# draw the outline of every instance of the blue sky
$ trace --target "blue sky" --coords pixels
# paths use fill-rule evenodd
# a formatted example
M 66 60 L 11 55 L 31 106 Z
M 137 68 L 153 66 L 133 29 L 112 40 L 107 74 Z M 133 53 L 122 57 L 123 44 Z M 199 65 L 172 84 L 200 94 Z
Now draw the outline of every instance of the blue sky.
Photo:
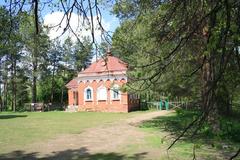
M 101 11 L 103 22 L 103 26 L 107 31 L 114 32 L 115 30 L 119 25 L 119 21 L 115 16 L 110 13 L 111 7 L 112 4 L 106 4 L 108 5 L 100 6 L 99 7 Z M 60 11 L 58 11 L 56 7 L 50 7 L 46 5 L 39 15 L 41 15 L 45 25 L 51 24 L 54 25 L 54 23 L 60 22 L 61 18 L 61 14 Z M 52 35 L 49 36 L 52 37 L 56 36 L 57 34 L 61 34 L 59 30 L 53 30 L 52 33 Z M 74 27 L 76 22 L 77 24 L 76 19 L 77 15 L 75 11 L 75 20 L 74 17 L 71 23 Z M 9 0 L 6 4 L 5 0 L 0 0 L 0 5 L 9 5 Z M 31 5 L 25 5 L 24 8 L 24 10 L 29 10 L 30 6 Z M 88 35 L 91 33 L 85 33 L 85 31 L 82 32 L 84 32 L 83 35 Z M 99 34 L 97 30 L 96 32 L 96 36 L 99 36 Z M 43 0 L 40 2 L 44 2 L 49 0 Z M 52 2 L 60 2 L 58 1 L 52 0 L 54 1 Z M 71 4 L 71 0 L 67 2 L 70 2 Z M 90 16 L 90 14 L 87 15 Z M 62 26 L 63 28 L 65 27 L 63 26 Z M 47 17 L 47 21 L 46 19 Z M 70 36 L 72 36 L 71 34 Z M 86 5 L 87 7 L 87 4 Z M 63 15 L 63 12 L 62 13 Z
M 112 34 L 119 25 L 119 20 L 110 12 L 111 8 L 108 6 L 99 6 L 102 17 L 102 24 L 103 28 L 107 31 L 111 31 L 108 33 Z M 82 16 L 79 16 L 75 10 L 71 17 L 70 24 L 75 32 L 79 34 L 78 38 L 83 38 L 81 37 L 87 36 L 91 37 L 91 33 L 90 30 L 87 25 L 83 26 L 79 26 L 78 22 L 82 22 Z M 44 25 L 50 26 L 54 26 L 60 22 L 63 16 L 64 12 L 60 11 L 56 9 L 52 14 L 52 9 L 47 8 L 42 12 L 42 16 L 44 20 Z M 102 41 L 101 36 L 101 32 L 96 28 L 100 28 L 96 26 L 98 26 L 97 19 L 95 12 L 95 10 L 93 10 L 94 21 L 94 25 L 95 29 L 94 31 L 97 42 L 101 42 Z M 57 37 L 57 35 L 60 35 L 63 30 L 59 29 L 52 29 L 49 34 L 50 38 Z M 68 36 L 72 37 L 73 41 L 77 40 L 73 37 L 75 37 L 72 33 L 68 33 L 60 38 L 64 39 Z M 88 12 L 87 15 L 90 20 L 90 12 Z M 61 27 L 63 29 L 66 24 L 63 23 Z M 88 6 L 87 3 L 86 6 Z
M 116 16 L 111 13 L 111 9 L 110 6 L 106 8 L 107 7 L 101 6 L 100 5 L 101 12 L 104 19 L 108 22 L 112 22 L 110 28 L 111 26 L 111 31 L 115 31 L 115 30 L 120 24 L 119 25 L 119 20 Z
M 99 5 L 100 10 L 102 15 L 102 17 L 105 21 L 109 23 L 111 22 L 110 31 L 114 31 L 119 25 L 119 21 L 117 17 L 111 13 L 111 5 L 103 6 L 104 5 Z M 50 7 L 45 7 L 44 11 L 41 12 L 41 14 L 44 18 L 47 14 L 50 14 L 52 10 L 53 9 L 48 8 Z M 93 12 L 94 16 L 95 15 L 94 13 L 96 12 Z

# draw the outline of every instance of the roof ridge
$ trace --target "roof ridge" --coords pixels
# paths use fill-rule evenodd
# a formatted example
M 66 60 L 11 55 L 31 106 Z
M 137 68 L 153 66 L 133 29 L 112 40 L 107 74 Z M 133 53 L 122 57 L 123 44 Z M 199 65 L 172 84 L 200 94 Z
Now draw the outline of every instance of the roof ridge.
M 111 71 L 127 70 L 128 63 L 127 65 L 127 63 L 123 61 L 119 58 L 115 56 L 105 56 L 107 57 L 103 57 L 97 61 L 94 62 L 88 67 L 84 70 L 79 73 L 82 74 L 80 73 L 84 74 L 97 72 L 96 73 L 102 72 Z M 103 66 L 102 62 L 106 62 Z

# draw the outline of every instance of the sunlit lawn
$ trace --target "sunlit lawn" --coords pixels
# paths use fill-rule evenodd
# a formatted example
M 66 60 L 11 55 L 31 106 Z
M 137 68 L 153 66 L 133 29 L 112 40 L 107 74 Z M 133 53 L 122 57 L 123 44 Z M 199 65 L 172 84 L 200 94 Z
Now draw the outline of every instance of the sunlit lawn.
M 109 155 L 117 158 L 117 153 L 120 154 L 127 155 L 124 157 L 130 157 L 137 153 L 146 153 L 147 155 L 144 159 L 152 159 L 163 160 L 168 158 L 173 159 L 192 159 L 193 155 L 193 146 L 195 146 L 196 155 L 197 159 L 223 159 L 228 157 L 234 153 L 240 146 L 238 134 L 240 130 L 239 122 L 234 119 L 223 119 L 222 131 L 220 135 L 216 136 L 205 127 L 195 139 L 190 139 L 188 134 L 183 140 L 179 141 L 167 154 L 167 148 L 175 137 L 181 133 L 182 129 L 196 117 L 198 113 L 196 112 L 185 112 L 185 111 L 179 114 L 174 113 L 170 115 L 159 117 L 152 120 L 146 121 L 140 124 L 138 129 L 144 133 L 145 135 L 141 142 L 124 145 L 119 147 L 114 155 Z M 86 112 L 69 113 L 65 112 L 35 112 L 13 113 L 0 113 L 0 153 L 8 153 L 18 149 L 21 150 L 21 146 L 27 145 L 31 143 L 37 143 L 44 140 L 44 141 L 65 134 L 77 134 L 83 132 L 85 129 L 95 127 L 99 125 L 103 125 L 146 113 L 142 112 L 125 113 L 108 113 Z M 134 142 L 134 137 L 129 137 L 130 141 Z M 91 157 L 99 157 L 99 153 L 95 155 Z M 226 127 L 231 130 L 226 131 Z M 110 157 L 104 155 L 101 157 Z M 233 126 L 229 128 L 230 125 Z
M 9 152 L 13 150 L 20 149 L 22 145 L 26 145 L 30 143 L 50 139 L 62 134 L 74 134 L 81 133 L 84 129 L 100 125 L 117 121 L 121 119 L 127 118 L 137 114 L 142 114 L 142 112 L 122 113 L 106 113 L 88 112 L 84 112 L 70 113 L 57 111 L 55 112 L 34 112 L 12 113 L 0 113 L 0 153 Z

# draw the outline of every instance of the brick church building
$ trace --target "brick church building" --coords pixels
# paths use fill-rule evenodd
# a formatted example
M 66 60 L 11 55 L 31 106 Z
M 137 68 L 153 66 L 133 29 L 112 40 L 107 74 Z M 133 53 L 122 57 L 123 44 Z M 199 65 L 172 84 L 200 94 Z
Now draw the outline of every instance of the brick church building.
M 71 80 L 66 86 L 68 89 L 68 110 L 75 111 L 88 111 L 111 112 L 128 112 L 134 110 L 139 110 L 139 100 L 136 95 L 121 91 L 121 87 L 128 82 L 126 73 L 128 68 L 126 63 L 122 61 L 118 58 L 113 56 L 109 50 L 104 58 L 100 59 L 93 63 L 87 68 L 79 73 L 78 76 Z

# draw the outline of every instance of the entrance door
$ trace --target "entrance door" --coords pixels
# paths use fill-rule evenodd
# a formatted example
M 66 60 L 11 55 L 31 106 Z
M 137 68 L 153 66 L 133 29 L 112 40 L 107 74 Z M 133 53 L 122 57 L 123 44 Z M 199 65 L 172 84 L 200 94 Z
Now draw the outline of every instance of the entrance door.
M 74 100 L 74 105 L 78 105 L 78 92 L 76 91 L 73 92 Z

